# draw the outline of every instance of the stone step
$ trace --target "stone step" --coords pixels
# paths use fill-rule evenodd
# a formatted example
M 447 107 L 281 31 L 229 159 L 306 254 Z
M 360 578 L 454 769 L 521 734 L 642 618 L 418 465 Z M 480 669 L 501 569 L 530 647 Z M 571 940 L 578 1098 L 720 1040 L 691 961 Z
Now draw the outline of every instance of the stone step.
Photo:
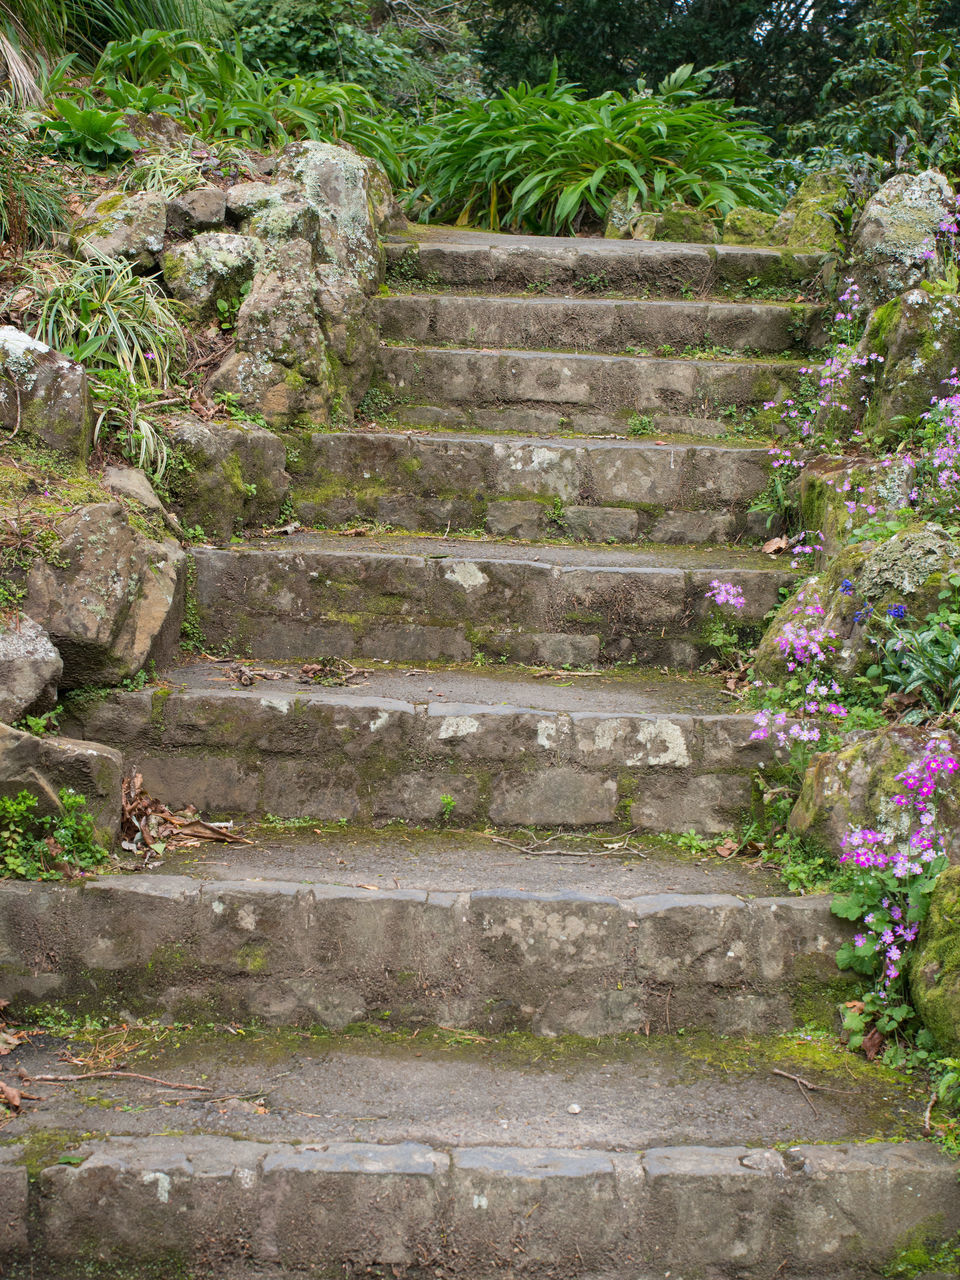
M 685 349 L 722 349 L 729 352 L 781 353 L 802 352 L 818 341 L 819 308 L 798 304 L 650 301 L 593 298 L 464 296 L 449 294 L 397 294 L 377 300 L 381 333 L 385 340 L 409 344 L 633 354 L 686 354 Z
M 444 432 L 408 433 L 350 431 L 313 434 L 301 452 L 298 476 L 291 495 L 301 521 L 308 526 L 335 525 L 366 516 L 407 530 L 460 531 L 483 529 L 496 536 L 606 542 L 729 543 L 766 530 L 762 516 L 748 517 L 747 506 L 766 487 L 770 462 L 765 448 L 658 445 L 647 442 L 579 441 L 555 438 L 509 438 Z
M 702 633 L 713 607 L 704 594 L 716 578 L 738 584 L 746 600 L 738 620 L 756 625 L 778 604 L 780 588 L 789 586 L 796 576 L 762 554 L 731 548 L 680 549 L 664 547 L 630 549 L 533 546 L 463 539 L 383 535 L 352 539 L 330 534 L 299 534 L 225 549 L 198 547 L 194 552 L 199 619 L 209 646 L 266 658 L 364 657 L 416 662 L 432 660 L 468 661 L 477 653 L 559 665 L 627 660 L 688 667 L 699 665 L 711 648 Z
M 382 345 L 377 356 L 379 391 L 399 402 L 467 405 L 472 408 L 517 405 L 566 413 L 582 410 L 615 415 L 634 412 L 714 418 L 723 410 L 760 405 L 787 397 L 798 379 L 800 365 L 782 360 L 706 360 L 549 353 L 514 350 L 490 350 Z
M 780 289 L 787 295 L 815 277 L 825 255 L 773 249 L 579 238 L 537 237 L 465 231 L 457 228 L 419 226 L 387 239 L 388 279 L 392 285 L 418 282 L 430 289 L 450 288 L 510 292 L 534 291 L 548 293 L 576 292 L 598 294 L 616 291 L 632 297 L 702 297 L 727 292 L 735 297 Z
M 105 1008 L 166 1020 L 207 1020 L 341 1028 L 362 1019 L 407 1026 L 428 1023 L 493 1032 L 522 1030 L 546 1036 L 568 1033 L 586 1036 L 702 1029 L 726 1034 L 767 1032 L 801 1026 L 814 1006 L 822 1017 L 832 1017 L 829 990 L 818 1003 L 809 995 L 814 981 L 839 983 L 833 956 L 850 931 L 830 914 L 829 897 L 740 897 L 728 894 L 662 892 L 625 898 L 582 892 L 532 892 L 503 887 L 460 892 L 344 884 L 342 873 L 333 884 L 305 871 L 298 881 L 271 879 L 270 859 L 244 849 L 253 878 L 242 880 L 222 871 L 215 881 L 174 874 L 111 876 L 80 885 L 0 885 L 0 971 L 5 997 L 31 1006 L 39 999 L 99 1016 Z
M 192 1277 L 260 1280 L 263 1275 L 316 1275 L 318 1258 L 328 1272 L 389 1274 L 402 1280 L 438 1274 L 609 1277 L 655 1280 L 680 1275 L 779 1280 L 784 1276 L 817 1280 L 865 1280 L 878 1274 L 908 1240 L 945 1239 L 960 1223 L 957 1165 L 927 1142 L 897 1142 L 715 1147 L 696 1145 L 614 1152 L 588 1147 L 313 1141 L 266 1142 L 203 1134 L 92 1138 L 59 1132 L 67 1163 L 43 1162 L 35 1176 L 37 1212 L 32 1213 L 26 1147 L 13 1144 L 1 1152 L 8 1256 L 21 1258 L 25 1270 L 4 1272 L 9 1280 L 69 1280 L 80 1275 L 173 1276 L 188 1266 Z M 91 1256 L 109 1271 L 90 1272 Z
M 732 712 L 715 679 L 635 674 L 550 680 L 488 670 L 372 670 L 360 684 L 324 688 L 300 682 L 295 665 L 286 677 L 242 687 L 216 663 L 199 662 L 168 672 L 163 687 L 77 701 L 63 732 L 111 745 L 121 752 L 127 772 L 140 771 L 147 791 L 177 808 L 191 802 L 204 811 L 369 823 L 403 820 L 409 823 L 587 828 L 614 824 L 622 814 L 633 827 L 649 831 L 719 831 L 733 827 L 751 800 L 751 771 L 773 757 L 768 742 L 752 741 L 753 715 Z
M 729 433 L 739 420 L 736 414 L 724 420 L 665 414 L 650 414 L 641 419 L 635 410 L 627 408 L 611 413 L 531 408 L 517 405 L 474 408 L 468 405 L 443 406 L 404 402 L 393 404 L 387 416 L 387 421 L 421 430 L 444 429 L 530 436 L 615 437 L 628 438 L 639 428 L 653 441 L 665 440 L 688 445 L 710 442 Z M 367 420 L 385 417 L 379 410 L 366 415 Z M 769 447 L 767 440 L 760 436 L 755 447 Z

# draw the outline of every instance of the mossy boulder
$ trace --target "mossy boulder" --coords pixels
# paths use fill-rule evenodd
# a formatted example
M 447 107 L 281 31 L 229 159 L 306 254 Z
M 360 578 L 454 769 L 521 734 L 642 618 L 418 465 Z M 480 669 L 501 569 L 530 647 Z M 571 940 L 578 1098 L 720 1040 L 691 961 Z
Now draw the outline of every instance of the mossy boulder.
M 910 985 L 915 1007 L 942 1049 L 954 1055 L 960 1054 L 960 866 L 952 866 L 942 874 L 933 892 L 929 914 L 921 929 L 910 966 Z
M 895 419 L 917 419 L 929 410 L 932 398 L 949 394 L 947 383 L 955 369 L 960 366 L 960 298 L 955 295 L 933 295 L 917 287 L 873 310 L 858 349 L 863 371 L 849 395 L 853 403 L 869 400 L 862 424 L 863 433 L 875 445 L 896 437 L 899 426 Z
M 889 607 L 904 604 L 909 612 L 920 618 L 936 608 L 945 577 L 960 570 L 960 544 L 938 524 L 916 524 L 884 541 L 847 546 L 835 557 L 824 571 L 807 579 L 776 612 L 756 652 L 755 665 L 762 676 L 775 680 L 786 676 L 797 638 L 811 635 L 824 650 L 824 667 L 842 676 L 865 670 L 875 658 L 870 636 L 877 630 L 871 619 L 883 616 Z M 842 589 L 845 580 L 850 584 L 849 590 Z
M 809 463 L 800 476 L 800 504 L 803 527 L 820 533 L 823 560 L 829 560 L 844 548 L 852 532 L 872 519 L 894 518 L 908 505 L 908 496 L 915 483 L 915 468 L 897 456 L 878 459 L 865 456 L 854 458 L 818 458 Z
M 176 461 L 168 481 L 173 503 L 182 522 L 189 528 L 200 527 L 208 538 L 225 541 L 242 529 L 273 524 L 277 519 L 291 480 L 285 470 L 285 446 L 271 431 L 252 425 L 212 423 L 184 414 L 170 421 L 168 432 L 176 450 Z
M 70 360 L 44 343 L 11 326 L 2 326 L 0 330 L 0 427 L 9 432 L 23 432 L 60 453 L 85 460 L 91 450 L 93 433 L 93 414 L 86 374 L 83 366 Z
M 653 240 L 686 243 L 717 243 L 720 238 L 715 218 L 705 211 L 678 204 L 661 211 L 657 219 Z
M 941 220 L 956 209 L 954 193 L 946 177 L 937 170 L 930 169 L 918 174 L 899 174 L 884 184 L 867 203 L 854 231 L 851 272 L 863 300 L 875 306 L 913 288 L 937 272 L 936 262 L 925 255 L 935 242 Z
M 722 240 L 724 244 L 741 245 L 764 245 L 780 243 L 775 237 L 778 223 L 778 215 L 747 207 L 735 207 L 727 216 L 723 225 Z
M 833 215 L 845 204 L 847 197 L 847 185 L 844 176 L 837 171 L 827 170 L 807 174 L 795 194 L 787 204 L 777 223 L 775 237 L 782 237 L 781 242 L 792 248 L 817 249 L 832 253 L 841 248 Z
M 244 288 L 252 283 L 263 257 L 263 248 L 255 239 L 226 232 L 206 232 L 174 247 L 162 256 L 163 279 L 171 293 L 188 307 L 191 314 L 197 319 L 217 317 L 220 302 L 232 308 L 239 307 Z
M 166 198 L 157 192 L 141 192 L 129 195 L 113 192 L 101 196 L 86 209 L 73 228 L 72 243 L 78 256 L 86 260 L 104 257 L 119 259 L 130 263 L 136 270 L 144 272 L 153 270 L 163 249 L 166 224 Z
M 611 239 L 631 239 L 650 240 L 654 238 L 659 215 L 655 213 L 645 213 L 639 200 L 629 201 L 629 190 L 625 188 L 614 194 L 609 205 L 603 231 L 604 237 Z
M 856 736 L 840 750 L 818 754 L 806 772 L 800 794 L 787 822 L 790 832 L 815 839 L 818 844 L 838 857 L 842 851 L 842 838 L 851 826 L 872 828 L 888 832 L 897 840 L 907 841 L 913 830 L 909 810 L 892 802 L 901 789 L 895 778 L 921 758 L 931 731 L 913 726 L 896 725 Z M 939 813 L 940 827 L 947 837 L 947 851 L 952 860 L 960 863 L 960 776 L 954 775 L 950 785 L 942 794 Z M 938 730 L 950 751 L 960 755 L 960 738 Z

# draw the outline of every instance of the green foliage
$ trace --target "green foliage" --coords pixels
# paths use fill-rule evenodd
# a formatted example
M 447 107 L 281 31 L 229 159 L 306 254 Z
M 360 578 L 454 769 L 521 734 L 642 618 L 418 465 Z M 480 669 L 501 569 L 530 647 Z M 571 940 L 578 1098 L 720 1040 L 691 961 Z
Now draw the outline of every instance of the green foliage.
M 958 13 L 951 14 L 954 30 L 950 28 L 943 0 L 873 0 L 866 19 L 860 23 L 851 58 L 839 63 L 820 94 L 825 110 L 811 112 L 811 119 L 791 131 L 791 143 L 831 147 L 848 155 L 862 153 L 895 162 L 899 168 L 922 168 L 933 165 L 954 170 L 960 160 L 960 69 L 956 60 Z
M 51 233 L 65 224 L 63 179 L 44 148 L 31 133 L 28 122 L 21 113 L 0 104 L 0 243 L 8 243 L 16 254 L 42 243 Z
M 410 142 L 410 154 L 421 170 L 416 196 L 424 201 L 423 218 L 449 220 L 496 229 L 563 235 L 603 221 L 613 195 L 626 188 L 627 200 L 655 210 L 678 201 L 720 214 L 741 203 L 769 209 L 771 188 L 760 175 L 765 140 L 755 128 L 734 118 L 727 103 L 707 101 L 702 95 L 709 78 L 686 65 L 662 82 L 654 96 L 641 87 L 627 97 L 612 91 L 593 99 L 579 100 L 572 85 L 560 81 L 555 66 L 548 81 L 532 88 L 524 83 L 483 103 L 469 103 L 438 115 Z
M 920 723 L 933 716 L 954 715 L 960 708 L 960 575 L 950 575 L 948 587 L 939 593 L 941 603 L 936 611 L 928 613 L 922 623 L 907 616 L 903 621 L 887 618 L 888 637 L 878 643 L 878 663 L 867 672 L 882 677 L 892 693 L 919 694 L 921 708 L 907 711 L 903 718 L 909 723 Z
M 193 38 L 186 31 L 148 29 L 137 35 L 108 45 L 95 71 L 93 79 L 118 101 L 125 85 L 150 84 L 173 100 L 167 112 L 182 121 L 191 132 L 218 143 L 231 139 L 252 146 L 271 150 L 299 137 L 346 143 L 381 162 L 396 185 L 406 185 L 407 165 L 403 152 L 404 120 L 387 113 L 364 87 L 349 83 L 329 83 L 320 76 L 289 76 L 246 64 L 239 44 L 212 44 Z
M 149 413 L 149 405 L 162 394 L 161 389 L 146 387 L 124 369 L 104 370 L 91 380 L 91 390 L 97 414 L 94 432 L 94 444 L 111 439 L 130 462 L 146 472 L 154 483 L 162 482 L 169 461 L 170 451 L 160 421 Z
M 83 263 L 61 255 L 33 253 L 25 256 L 10 294 L 0 301 L 0 310 L 8 306 L 12 294 L 26 288 L 34 297 L 28 311 L 28 325 L 33 335 L 95 371 L 120 370 L 150 386 L 166 383 L 174 359 L 185 351 L 185 341 L 174 303 L 167 299 L 154 279 L 135 276 L 131 264 L 99 256 Z
M 118 162 L 139 147 L 139 143 L 126 126 L 122 110 L 104 111 L 94 107 L 82 107 L 68 98 L 56 98 L 49 106 L 54 115 L 43 123 L 46 135 L 54 137 L 58 150 L 68 153 L 86 167 L 96 168 Z
M 86 799 L 71 789 L 65 787 L 59 791 L 60 811 L 45 817 L 37 816 L 38 798 L 24 790 L 15 797 L 0 797 L 0 876 L 36 880 L 57 880 L 74 873 L 96 869 L 107 859 L 107 853 L 96 840 L 92 816 L 86 811 Z
M 56 733 L 59 729 L 58 719 L 60 712 L 58 708 L 36 716 L 28 714 L 15 723 L 13 727 L 37 736 L 44 736 L 47 732 Z

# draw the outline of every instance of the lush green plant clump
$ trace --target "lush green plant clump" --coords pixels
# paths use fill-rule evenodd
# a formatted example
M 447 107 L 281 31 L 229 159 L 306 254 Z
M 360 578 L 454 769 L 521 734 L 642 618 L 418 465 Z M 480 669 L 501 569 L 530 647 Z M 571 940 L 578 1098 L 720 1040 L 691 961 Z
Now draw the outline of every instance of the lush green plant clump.
M 703 97 L 710 77 L 685 66 L 661 82 L 655 94 L 641 85 L 628 96 L 612 91 L 590 100 L 579 97 L 573 85 L 559 81 L 556 66 L 547 82 L 533 87 L 522 84 L 483 103 L 467 103 L 435 117 L 412 138 L 410 152 L 420 176 L 416 196 L 425 202 L 425 216 L 489 227 L 552 234 L 567 234 L 587 221 L 602 222 L 614 194 L 626 188 L 628 204 L 637 201 L 644 209 L 657 210 L 677 201 L 722 215 L 739 203 L 770 209 L 773 190 L 763 177 L 766 141 L 757 129 L 732 115 L 728 104 Z
M 58 880 L 96 869 L 108 859 L 107 851 L 97 842 L 92 815 L 87 811 L 85 797 L 67 787 L 59 791 L 60 811 L 42 818 L 37 814 L 38 798 L 24 790 L 15 797 L 0 797 L 0 876 L 37 880 Z

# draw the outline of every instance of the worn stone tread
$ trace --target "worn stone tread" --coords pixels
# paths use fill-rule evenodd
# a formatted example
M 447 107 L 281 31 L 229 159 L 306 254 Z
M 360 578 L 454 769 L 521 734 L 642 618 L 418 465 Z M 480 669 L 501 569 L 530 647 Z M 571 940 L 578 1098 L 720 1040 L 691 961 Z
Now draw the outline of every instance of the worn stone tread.
M 129 1069 L 208 1090 L 177 1099 L 178 1128 L 191 1133 L 228 1136 L 240 1128 L 246 1138 L 261 1142 L 421 1142 L 438 1148 L 483 1145 L 635 1152 L 653 1147 L 699 1145 L 708 1131 L 714 1147 L 919 1138 L 926 1099 L 923 1091 L 882 1068 L 871 1072 L 854 1059 L 842 1091 L 819 1090 L 814 1114 L 791 1079 L 773 1074 L 775 1068 L 832 1088 L 838 1084 L 836 1070 L 811 1064 L 819 1052 L 832 1068 L 838 1053 L 816 1039 L 807 1051 L 802 1034 L 741 1043 L 692 1033 L 687 1037 L 656 1035 L 542 1046 L 479 1035 L 445 1036 L 361 1032 L 340 1034 L 247 1029 L 242 1036 L 200 1028 L 169 1036 Z M 108 1109 L 113 1133 L 146 1137 L 167 1126 L 170 1093 L 142 1080 L 105 1079 L 45 1092 L 6 1128 L 2 1137 L 17 1140 L 33 1132 L 99 1133 Z M 50 1037 L 20 1047 L 0 1065 L 0 1078 L 15 1084 L 19 1074 L 63 1074 L 62 1043 Z
M 448 429 L 458 431 L 484 432 L 502 435 L 549 436 L 590 439 L 607 437 L 628 438 L 632 409 L 627 408 L 616 414 L 584 411 L 537 409 L 514 405 L 476 408 L 468 405 L 417 404 L 404 401 L 393 406 L 386 420 L 417 430 Z M 728 425 L 720 419 L 658 413 L 651 415 L 650 438 L 656 442 L 663 440 L 680 445 L 710 444 L 727 433 Z M 758 439 L 741 443 L 770 448 L 770 441 Z M 368 424 L 376 427 L 376 420 Z
M 147 873 L 184 875 L 202 880 L 221 879 L 227 874 L 238 880 L 330 881 L 388 889 L 465 892 L 511 887 L 524 891 L 609 896 L 624 899 L 653 893 L 730 894 L 742 897 L 782 897 L 785 888 L 773 868 L 759 868 L 754 859 L 715 856 L 709 844 L 707 854 L 692 854 L 669 842 L 626 831 L 595 837 L 555 833 L 544 841 L 473 832 L 457 828 L 455 816 L 451 828 L 438 831 L 405 826 L 370 830 L 302 825 L 297 829 L 278 829 L 274 824 L 244 824 L 239 830 L 254 842 L 252 847 L 211 846 L 167 851 L 150 866 Z

